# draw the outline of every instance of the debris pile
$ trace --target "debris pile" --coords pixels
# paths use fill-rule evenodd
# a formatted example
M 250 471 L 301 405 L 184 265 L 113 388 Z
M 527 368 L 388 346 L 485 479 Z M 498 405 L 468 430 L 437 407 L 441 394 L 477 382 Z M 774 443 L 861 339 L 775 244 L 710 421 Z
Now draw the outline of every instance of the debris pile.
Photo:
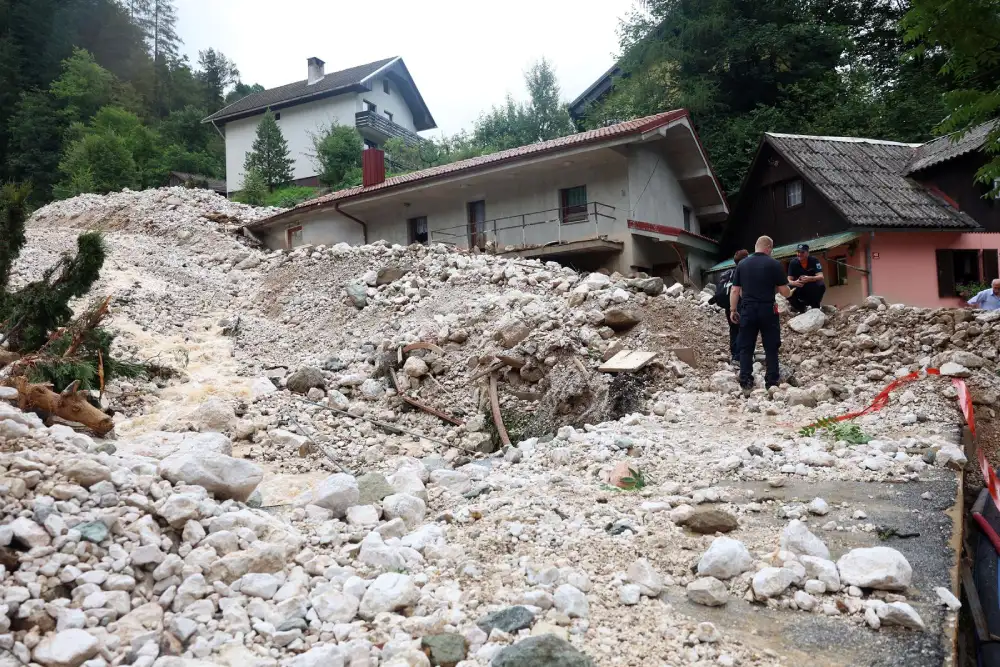
M 151 380 L 111 382 L 101 399 L 118 439 L 93 438 L 20 412 L 0 390 L 0 557 L 0 645 L 23 664 L 270 667 L 559 666 L 681 664 L 763 666 L 804 663 L 808 656 L 792 642 L 752 629 L 751 603 L 795 619 L 808 612 L 830 633 L 880 630 L 879 646 L 900 659 L 939 650 L 943 642 L 915 640 L 912 628 L 937 634 L 949 620 L 933 588 L 949 587 L 948 570 L 923 572 L 905 542 L 880 544 L 885 528 L 869 505 L 872 490 L 927 484 L 945 492 L 964 463 L 953 391 L 945 378 L 928 378 L 893 391 L 888 407 L 841 429 L 821 418 L 863 409 L 896 373 L 949 362 L 965 366 L 981 398 L 995 380 L 974 362 L 1000 334 L 990 316 L 878 306 L 818 314 L 782 337 L 789 382 L 774 392 L 757 391 L 747 402 L 737 394 L 723 315 L 700 294 L 655 278 L 579 273 L 556 264 L 423 246 L 306 247 L 273 253 L 249 247 L 231 228 L 266 214 L 199 191 L 172 189 L 68 199 L 37 212 L 14 280 L 28 281 L 71 243 L 79 226 L 106 224 L 110 255 L 97 291 L 109 295 L 117 346 L 170 371 Z M 633 371 L 610 374 L 597 370 L 621 351 L 656 352 Z M 735 625 L 721 615 L 705 621 L 705 604 L 746 612 Z M 823 484 L 862 491 L 825 500 L 815 497 Z

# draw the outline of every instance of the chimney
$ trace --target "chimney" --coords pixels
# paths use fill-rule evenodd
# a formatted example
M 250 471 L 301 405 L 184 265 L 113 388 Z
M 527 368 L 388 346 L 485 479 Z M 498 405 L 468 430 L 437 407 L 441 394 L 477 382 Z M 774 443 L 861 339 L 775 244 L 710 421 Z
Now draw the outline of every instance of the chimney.
M 323 79 L 325 75 L 324 61 L 316 57 L 308 58 L 308 85 L 313 85 Z
M 384 151 L 377 149 L 369 148 L 363 151 L 362 169 L 363 173 L 363 186 L 366 187 L 377 185 L 385 181 L 385 168 Z

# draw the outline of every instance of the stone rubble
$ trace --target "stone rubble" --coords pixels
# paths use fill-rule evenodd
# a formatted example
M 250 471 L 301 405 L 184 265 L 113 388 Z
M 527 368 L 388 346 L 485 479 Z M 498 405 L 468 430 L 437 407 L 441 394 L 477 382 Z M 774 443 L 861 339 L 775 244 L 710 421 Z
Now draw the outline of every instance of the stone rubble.
M 750 487 L 779 488 L 788 481 L 897 483 L 943 478 L 966 463 L 958 445 L 953 389 L 947 379 L 928 377 L 891 394 L 889 408 L 856 420 L 870 441 L 856 444 L 825 433 L 780 428 L 864 408 L 892 378 L 931 366 L 968 379 L 984 409 L 996 408 L 1000 381 L 983 369 L 1000 340 L 1000 318 L 987 313 L 891 307 L 877 300 L 859 308 L 815 310 L 783 336 L 784 385 L 741 398 L 728 359 L 723 316 L 701 294 L 656 278 L 580 273 L 553 263 L 455 251 L 444 246 L 310 246 L 269 253 L 231 231 L 269 213 L 198 191 L 167 189 L 60 201 L 35 213 L 14 282 L 32 279 L 69 247 L 80 228 L 105 223 L 111 255 L 94 294 L 111 294 L 119 352 L 158 360 L 173 376 L 110 383 L 102 401 L 114 416 L 118 440 L 100 441 L 22 413 L 0 399 L 0 562 L 12 564 L 0 576 L 0 645 L 26 664 L 303 667 L 453 664 L 459 667 L 648 664 L 650 642 L 663 664 L 778 665 L 781 658 L 750 646 L 672 603 L 679 597 L 707 606 L 761 604 L 777 609 L 838 616 L 860 626 L 928 627 L 910 601 L 912 570 L 903 555 L 884 547 L 852 550 L 833 561 L 822 536 L 827 530 L 872 534 L 875 528 L 832 497 L 777 504 Z M 626 390 L 592 370 L 623 347 L 660 353 L 636 390 Z M 485 386 L 492 368 L 513 446 L 497 450 Z M 625 492 L 610 484 L 615 468 L 641 471 L 645 487 Z M 405 407 L 399 392 L 443 410 L 462 426 Z M 782 520 L 778 530 L 761 523 L 763 514 Z

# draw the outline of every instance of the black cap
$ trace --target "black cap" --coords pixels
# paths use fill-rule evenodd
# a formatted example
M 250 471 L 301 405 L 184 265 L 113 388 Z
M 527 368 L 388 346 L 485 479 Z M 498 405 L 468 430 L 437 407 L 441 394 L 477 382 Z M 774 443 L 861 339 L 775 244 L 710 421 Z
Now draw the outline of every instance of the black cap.
M 808 252 L 809 248 L 808 244 L 803 243 L 797 245 L 796 250 L 799 251 Z

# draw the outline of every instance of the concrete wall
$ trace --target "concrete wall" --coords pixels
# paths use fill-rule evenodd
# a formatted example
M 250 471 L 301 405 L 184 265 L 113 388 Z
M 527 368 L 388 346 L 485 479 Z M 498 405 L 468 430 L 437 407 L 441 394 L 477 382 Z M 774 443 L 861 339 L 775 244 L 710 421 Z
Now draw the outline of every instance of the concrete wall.
M 289 249 L 287 230 L 302 225 L 302 245 L 331 245 L 342 242 L 361 246 L 364 242 L 364 231 L 360 224 L 338 213 L 333 208 L 315 213 L 296 221 L 277 225 L 270 229 L 256 233 L 269 249 Z
M 350 93 L 282 109 L 278 112 L 281 116 L 277 123 L 287 141 L 294 161 L 293 176 L 296 181 L 317 175 L 317 167 L 314 159 L 313 136 L 332 124 L 354 126 L 355 114 L 364 109 L 362 100 L 366 99 L 376 104 L 381 115 L 387 110 L 393 113 L 393 122 L 414 132 L 412 114 L 402 95 L 391 81 L 390 95 L 384 94 L 381 79 L 373 81 L 373 91 L 361 93 Z M 242 189 L 244 172 L 243 167 L 247 154 L 252 148 L 258 125 L 262 117 L 263 113 L 250 117 L 225 124 L 226 144 L 226 171 L 228 192 L 233 192 Z
M 541 244 L 559 240 L 574 240 L 594 237 L 598 233 L 623 241 L 629 236 L 626 223 L 627 199 L 626 160 L 617 154 L 607 150 L 604 161 L 582 165 L 561 166 L 522 172 L 509 171 L 456 192 L 451 196 L 436 198 L 399 196 L 356 213 L 354 208 L 346 207 L 350 212 L 369 222 L 369 240 L 383 239 L 402 244 L 408 243 L 407 219 L 426 215 L 433 240 L 468 247 L 467 222 L 467 203 L 485 199 L 485 217 L 487 221 L 487 239 L 493 239 L 494 220 L 498 229 L 496 237 L 500 246 L 522 244 L 521 216 L 525 215 L 524 243 Z M 592 216 L 587 222 L 576 224 L 559 224 L 560 189 L 586 184 L 588 201 L 613 206 L 615 210 L 599 208 L 611 218 L 601 218 L 597 226 Z M 408 201 L 412 204 L 404 209 L 401 201 Z M 535 222 L 546 224 L 529 225 Z
M 643 146 L 633 146 L 629 152 L 628 163 L 628 178 L 630 197 L 630 219 L 684 229 L 683 207 L 687 206 L 691 211 L 691 232 L 700 233 L 700 226 L 694 211 L 694 207 L 687 198 L 666 158 L 651 147 Z
M 964 304 L 958 297 L 939 297 L 936 249 L 969 250 L 995 250 L 1000 248 L 1000 233 L 915 232 L 876 232 L 872 244 L 872 251 L 879 256 L 873 259 L 873 294 L 885 297 L 889 302 L 926 307 L 956 307 Z

